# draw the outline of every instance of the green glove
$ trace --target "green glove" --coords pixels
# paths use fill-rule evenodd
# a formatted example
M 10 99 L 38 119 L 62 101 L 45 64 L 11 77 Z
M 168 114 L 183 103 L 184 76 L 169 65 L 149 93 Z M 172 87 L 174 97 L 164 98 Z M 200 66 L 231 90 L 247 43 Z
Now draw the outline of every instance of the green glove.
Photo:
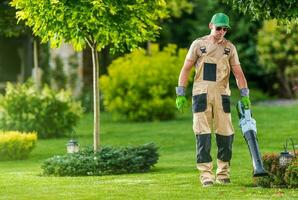
M 251 103 L 249 97 L 250 96 L 242 96 L 241 98 L 241 102 L 244 106 L 245 109 L 249 109 L 251 107 Z
M 249 97 L 249 89 L 247 88 L 242 88 L 241 90 L 240 88 L 241 102 L 244 106 L 245 109 L 250 109 L 251 105 L 251 103 Z
M 186 108 L 187 104 L 187 100 L 185 96 L 177 96 L 176 99 L 176 105 L 177 109 L 181 112 L 183 112 L 183 109 Z

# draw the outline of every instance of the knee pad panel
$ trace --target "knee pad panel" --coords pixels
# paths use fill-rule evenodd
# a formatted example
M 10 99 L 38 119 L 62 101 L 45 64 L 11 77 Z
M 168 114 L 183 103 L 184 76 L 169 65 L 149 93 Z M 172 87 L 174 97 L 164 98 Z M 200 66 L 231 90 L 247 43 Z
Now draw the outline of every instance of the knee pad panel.
M 232 147 L 234 136 L 235 135 L 225 136 L 216 134 L 216 139 L 218 150 L 217 158 L 222 161 L 227 162 L 229 162 L 231 160 L 232 154 Z
M 211 162 L 212 160 L 211 155 L 210 157 L 211 145 L 211 134 L 203 134 L 199 135 L 196 135 L 196 139 L 197 155 L 197 163 L 202 163 Z

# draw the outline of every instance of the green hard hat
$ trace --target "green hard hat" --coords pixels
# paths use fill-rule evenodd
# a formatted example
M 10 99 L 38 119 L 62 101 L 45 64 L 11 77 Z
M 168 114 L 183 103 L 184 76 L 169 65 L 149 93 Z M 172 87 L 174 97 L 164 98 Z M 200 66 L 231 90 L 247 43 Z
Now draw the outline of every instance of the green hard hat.
M 232 28 L 229 25 L 229 18 L 226 14 L 222 13 L 218 13 L 214 14 L 212 18 L 210 23 L 211 23 L 218 27 L 225 27 Z

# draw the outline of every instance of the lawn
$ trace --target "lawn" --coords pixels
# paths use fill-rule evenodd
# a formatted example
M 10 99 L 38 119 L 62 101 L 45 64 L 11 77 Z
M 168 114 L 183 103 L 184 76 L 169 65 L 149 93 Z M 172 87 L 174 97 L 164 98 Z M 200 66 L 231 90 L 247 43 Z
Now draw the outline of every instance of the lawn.
M 160 159 L 157 165 L 148 173 L 141 174 L 113 175 L 97 177 L 42 177 L 40 166 L 45 159 L 58 154 L 65 154 L 68 138 L 39 140 L 37 146 L 27 160 L 17 161 L 0 162 L 0 200 L 21 200 L 38 199 L 42 200 L 71 199 L 75 200 L 82 199 L 174 199 L 279 199 L 298 199 L 298 190 L 292 189 L 266 189 L 253 186 L 252 171 L 252 165 L 247 147 L 238 127 L 238 119 L 233 108 L 233 122 L 236 129 L 233 156 L 231 164 L 231 184 L 224 186 L 218 185 L 208 188 L 202 188 L 199 182 L 198 173 L 195 167 L 195 142 L 192 130 L 192 121 L 190 112 L 185 113 L 176 120 L 170 121 L 146 123 L 116 122 L 111 120 L 111 115 L 102 113 L 101 140 L 103 145 L 114 145 L 118 146 L 135 145 L 153 142 L 159 146 Z M 286 138 L 291 137 L 298 143 L 297 119 L 298 115 L 298 104 L 289 106 L 253 106 L 253 115 L 257 122 L 259 143 L 262 153 L 269 152 L 280 152 Z M 77 129 L 80 146 L 92 144 L 92 115 L 85 115 Z M 214 136 L 212 153 L 214 159 L 216 153 Z

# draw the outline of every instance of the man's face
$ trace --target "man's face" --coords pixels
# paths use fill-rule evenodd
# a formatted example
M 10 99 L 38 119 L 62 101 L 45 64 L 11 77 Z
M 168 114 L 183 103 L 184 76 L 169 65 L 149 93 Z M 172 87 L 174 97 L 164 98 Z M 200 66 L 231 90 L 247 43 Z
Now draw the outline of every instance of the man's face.
M 214 36 L 215 39 L 219 40 L 223 39 L 223 38 L 225 35 L 228 29 L 227 27 L 216 27 L 213 23 L 212 25 L 210 22 L 209 27 L 211 30 L 211 35 Z

